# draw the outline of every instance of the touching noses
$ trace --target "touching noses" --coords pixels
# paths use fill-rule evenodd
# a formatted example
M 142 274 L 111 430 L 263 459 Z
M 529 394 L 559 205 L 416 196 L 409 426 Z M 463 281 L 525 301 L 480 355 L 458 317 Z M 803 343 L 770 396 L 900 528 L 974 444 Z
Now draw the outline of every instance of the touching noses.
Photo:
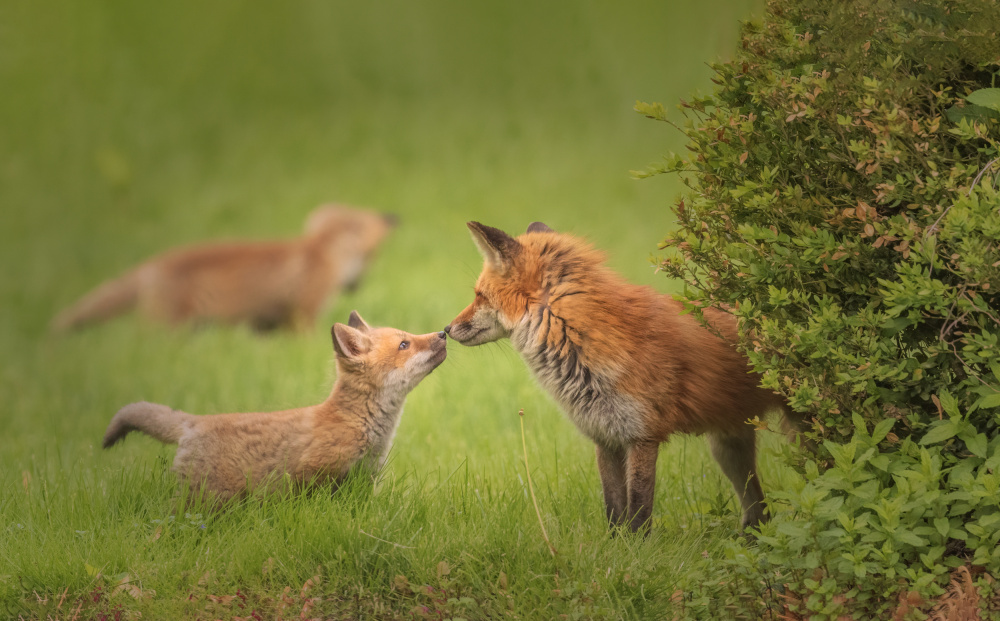
M 450 334 L 451 326 L 450 324 L 444 328 L 443 332 L 439 333 L 443 338 L 445 334 Z
M 442 331 L 438 332 L 438 337 L 442 339 L 446 339 L 446 335 L 450 330 L 450 326 L 448 326 Z

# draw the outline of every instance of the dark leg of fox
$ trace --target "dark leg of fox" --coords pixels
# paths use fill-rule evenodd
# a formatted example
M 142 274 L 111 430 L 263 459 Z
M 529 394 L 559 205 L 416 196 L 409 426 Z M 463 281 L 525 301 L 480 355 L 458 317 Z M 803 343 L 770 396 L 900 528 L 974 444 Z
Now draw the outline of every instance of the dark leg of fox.
M 628 494 L 628 505 L 627 510 L 629 527 L 633 532 L 637 532 L 641 529 L 644 534 L 648 534 L 650 528 L 654 495 L 656 468 L 659 446 L 659 442 L 639 442 L 627 448 L 626 457 L 626 475 Z
M 709 442 L 712 453 L 726 476 L 731 482 L 741 502 L 743 512 L 742 527 L 753 526 L 759 523 L 766 522 L 769 518 L 764 501 L 764 497 L 756 468 L 755 431 L 747 425 L 747 431 L 734 435 L 709 434 Z
M 267 305 L 257 310 L 255 314 L 250 318 L 250 325 L 258 333 L 267 333 L 290 325 L 293 320 L 293 315 L 292 308 L 289 304 L 276 302 Z
M 596 449 L 597 463 L 601 479 L 607 518 L 610 526 L 614 527 L 623 523 L 627 506 L 627 488 L 625 470 L 625 449 L 610 449 L 597 444 Z

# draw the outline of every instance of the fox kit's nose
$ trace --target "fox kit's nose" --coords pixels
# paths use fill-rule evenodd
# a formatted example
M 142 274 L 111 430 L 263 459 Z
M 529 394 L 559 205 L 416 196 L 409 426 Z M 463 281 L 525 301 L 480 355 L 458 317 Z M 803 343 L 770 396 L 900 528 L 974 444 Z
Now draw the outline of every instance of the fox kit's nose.
M 442 339 L 446 339 L 446 332 L 451 328 L 445 328 L 445 330 L 444 331 L 438 332 L 438 337 Z

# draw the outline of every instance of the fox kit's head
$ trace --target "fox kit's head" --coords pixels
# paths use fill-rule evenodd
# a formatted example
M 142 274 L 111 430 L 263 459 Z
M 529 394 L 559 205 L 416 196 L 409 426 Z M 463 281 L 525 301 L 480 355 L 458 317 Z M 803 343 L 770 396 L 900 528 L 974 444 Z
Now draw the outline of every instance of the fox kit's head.
M 385 237 L 396 225 L 398 220 L 395 215 L 337 205 L 325 205 L 317 208 L 310 213 L 305 226 L 304 236 L 324 248 L 337 264 L 337 284 L 350 290 L 356 287 L 375 252 Z
M 498 229 L 470 221 L 467 225 L 478 248 L 484 259 L 484 268 L 476 283 L 474 301 L 467 307 L 445 328 L 445 332 L 463 345 L 479 345 L 510 336 L 511 332 L 527 311 L 528 307 L 542 295 L 543 274 L 535 252 L 529 249 L 519 240 Z M 553 233 L 552 229 L 538 221 L 528 227 L 526 235 L 537 233 Z
M 348 324 L 335 324 L 332 329 L 333 344 L 336 352 L 338 372 L 338 377 L 350 376 L 367 383 L 377 391 L 403 396 L 446 359 L 446 336 L 444 332 L 415 335 L 391 328 L 371 328 L 356 311 L 352 311 Z

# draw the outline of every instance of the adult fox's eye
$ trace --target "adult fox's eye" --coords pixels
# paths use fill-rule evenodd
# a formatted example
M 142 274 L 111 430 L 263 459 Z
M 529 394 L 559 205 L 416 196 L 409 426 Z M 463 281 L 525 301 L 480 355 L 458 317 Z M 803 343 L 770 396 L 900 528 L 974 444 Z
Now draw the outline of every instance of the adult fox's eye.
M 399 350 L 405 350 L 409 348 L 410 344 L 408 341 L 402 341 L 399 346 Z

